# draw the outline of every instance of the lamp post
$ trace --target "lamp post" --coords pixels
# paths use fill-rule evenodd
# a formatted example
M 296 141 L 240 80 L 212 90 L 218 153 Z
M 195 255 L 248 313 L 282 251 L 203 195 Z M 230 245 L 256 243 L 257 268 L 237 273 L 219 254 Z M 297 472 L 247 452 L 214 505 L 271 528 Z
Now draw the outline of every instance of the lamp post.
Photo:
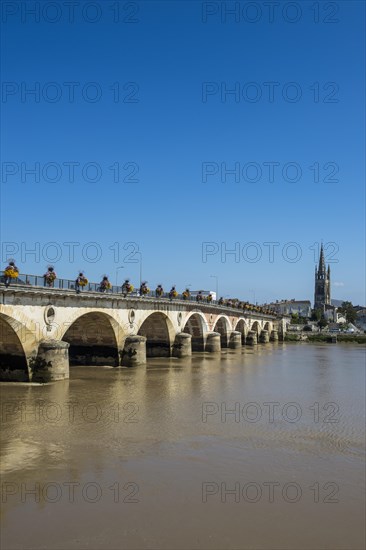
M 116 286 L 118 286 L 118 270 L 120 269 L 124 269 L 124 266 L 120 266 L 116 268 Z
M 140 282 L 140 286 L 141 288 L 142 280 L 142 255 L 141 251 L 139 251 L 134 254 L 138 254 L 140 258 L 139 267 L 139 274 Z
M 255 306 L 255 289 L 249 289 L 249 293 L 250 291 L 253 295 L 253 303 Z
M 210 277 L 215 279 L 216 283 L 216 302 L 218 299 L 218 276 L 216 275 L 210 275 Z

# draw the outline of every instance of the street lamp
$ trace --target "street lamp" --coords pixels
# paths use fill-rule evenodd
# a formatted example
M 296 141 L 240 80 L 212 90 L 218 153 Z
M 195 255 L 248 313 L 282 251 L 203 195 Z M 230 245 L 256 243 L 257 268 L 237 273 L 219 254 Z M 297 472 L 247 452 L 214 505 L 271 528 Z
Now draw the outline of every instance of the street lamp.
M 142 280 L 142 255 L 141 251 L 138 251 L 134 253 L 137 254 L 140 256 L 139 269 L 140 286 L 141 288 Z
M 249 293 L 250 291 L 253 295 L 253 303 L 255 306 L 255 290 L 253 289 L 249 289 Z
M 215 279 L 216 281 L 216 300 L 218 300 L 218 276 L 214 275 L 210 275 L 210 277 Z
M 124 266 L 120 266 L 116 268 L 116 286 L 118 286 L 118 270 L 120 269 L 124 269 Z

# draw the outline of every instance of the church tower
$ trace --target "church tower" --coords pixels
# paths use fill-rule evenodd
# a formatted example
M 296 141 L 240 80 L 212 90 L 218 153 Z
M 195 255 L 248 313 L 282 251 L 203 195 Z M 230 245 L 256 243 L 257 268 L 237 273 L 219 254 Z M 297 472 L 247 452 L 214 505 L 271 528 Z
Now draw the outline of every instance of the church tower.
M 323 309 L 324 305 L 331 303 L 330 292 L 330 267 L 328 264 L 328 269 L 326 269 L 324 255 L 323 245 L 321 245 L 319 264 L 318 268 L 315 266 L 315 281 L 314 304 L 314 309 Z

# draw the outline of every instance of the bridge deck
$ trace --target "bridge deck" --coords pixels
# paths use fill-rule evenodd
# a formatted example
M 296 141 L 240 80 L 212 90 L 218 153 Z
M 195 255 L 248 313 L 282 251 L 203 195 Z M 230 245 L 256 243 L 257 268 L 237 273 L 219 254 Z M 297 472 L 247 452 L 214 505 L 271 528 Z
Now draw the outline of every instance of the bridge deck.
M 151 290 L 147 295 L 140 296 L 137 290 L 125 297 L 122 294 L 121 286 L 113 285 L 110 290 L 103 292 L 99 290 L 100 283 L 88 283 L 77 295 L 75 291 L 75 281 L 67 279 L 56 279 L 52 287 L 45 285 L 44 277 L 36 275 L 19 274 L 18 278 L 12 279 L 9 288 L 1 285 L 0 290 L 3 294 L 2 303 L 4 304 L 9 302 L 11 292 L 16 293 L 18 297 L 27 295 L 30 297 L 35 295 L 46 296 L 55 298 L 59 296 L 79 298 L 85 301 L 92 298 L 102 302 L 114 300 L 122 301 L 120 307 L 125 303 L 125 307 L 138 307 L 138 304 L 145 304 L 160 303 L 173 304 L 180 307 L 186 306 L 189 310 L 193 306 L 200 309 L 212 312 L 216 311 L 239 314 L 256 318 L 263 318 L 274 319 L 279 317 L 275 312 L 264 312 L 262 308 L 255 306 L 251 304 L 246 307 L 238 307 L 219 304 L 218 301 L 207 302 L 207 300 L 198 301 L 192 296 L 183 301 L 181 293 L 177 298 L 170 299 L 169 293 L 165 293 L 159 298 L 155 296 L 155 291 Z M 4 283 L 4 271 L 0 272 L 0 283 Z M 9 298 L 4 298 L 7 294 Z

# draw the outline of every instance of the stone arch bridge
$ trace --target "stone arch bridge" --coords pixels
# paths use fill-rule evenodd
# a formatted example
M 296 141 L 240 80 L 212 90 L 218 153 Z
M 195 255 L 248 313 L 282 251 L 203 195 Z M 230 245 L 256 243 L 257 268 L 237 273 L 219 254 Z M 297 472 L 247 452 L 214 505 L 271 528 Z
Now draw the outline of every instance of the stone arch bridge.
M 85 292 L 78 294 L 69 290 L 26 287 L 5 287 L 0 290 L 0 374 L 1 380 L 19 380 L 28 381 L 32 379 L 31 364 L 41 358 L 51 365 L 49 369 L 51 380 L 69 378 L 69 364 L 131 366 L 145 363 L 148 356 L 183 357 L 197 351 L 218 352 L 225 347 L 238 348 L 245 344 L 250 345 L 282 339 L 286 328 L 285 321 L 273 314 L 262 314 L 258 312 L 244 312 L 234 308 L 205 303 L 199 303 L 148 297 L 124 297 L 120 294 L 105 294 L 94 292 Z

